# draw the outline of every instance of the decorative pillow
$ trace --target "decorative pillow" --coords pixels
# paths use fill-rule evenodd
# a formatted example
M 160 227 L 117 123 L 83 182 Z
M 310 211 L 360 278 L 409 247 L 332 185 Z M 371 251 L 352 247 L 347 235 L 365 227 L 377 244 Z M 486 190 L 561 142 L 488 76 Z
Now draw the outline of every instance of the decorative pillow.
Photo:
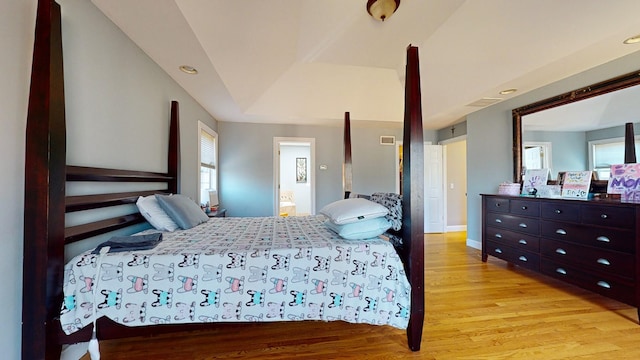
M 380 217 L 342 225 L 338 225 L 328 220 L 324 223 L 327 227 L 335 232 L 340 236 L 345 239 L 353 240 L 358 239 L 367 239 L 374 238 L 382 234 L 392 226 L 385 217 Z
M 319 212 L 329 218 L 335 225 L 342 225 L 360 221 L 363 220 L 385 216 L 388 212 L 387 208 L 381 205 L 363 198 L 351 198 L 347 199 L 339 200 L 324 206 Z
M 160 206 L 181 229 L 188 229 L 205 222 L 210 219 L 195 202 L 186 196 L 179 194 L 169 195 L 171 196 L 155 194 Z
M 155 229 L 163 231 L 175 231 L 179 226 L 174 222 L 160 206 L 155 196 L 149 196 L 145 197 L 141 196 L 137 200 L 136 204 L 141 214 Z
M 371 195 L 370 200 L 386 207 L 389 211 L 386 217 L 391 223 L 391 228 L 397 231 L 401 229 L 402 225 L 402 218 L 403 214 L 402 209 L 402 196 L 398 194 L 394 193 L 385 193 L 379 192 Z

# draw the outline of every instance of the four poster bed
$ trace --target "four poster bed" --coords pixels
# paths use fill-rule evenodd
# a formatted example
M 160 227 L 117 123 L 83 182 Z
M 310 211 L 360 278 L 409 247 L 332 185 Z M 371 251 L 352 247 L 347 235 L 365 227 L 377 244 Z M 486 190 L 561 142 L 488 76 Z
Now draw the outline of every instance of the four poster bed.
M 406 329 L 409 349 L 420 350 L 424 312 L 423 222 L 423 141 L 417 47 L 408 46 L 407 53 L 403 163 L 403 184 L 401 229 L 389 235 L 395 241 L 342 239 L 317 218 L 244 218 L 211 219 L 189 229 L 162 233 L 163 239 L 153 253 L 124 251 L 124 260 L 112 260 L 111 255 L 83 253 L 65 265 L 65 245 L 145 222 L 145 216 L 137 212 L 76 226 L 65 226 L 65 214 L 136 203 L 140 198 L 179 193 L 179 110 L 177 101 L 171 102 L 167 173 L 110 169 L 67 165 L 60 7 L 52 0 L 39 0 L 37 19 L 26 135 L 22 355 L 24 359 L 59 358 L 61 345 L 88 341 L 96 328 L 99 340 L 201 329 L 229 321 L 336 320 L 389 325 Z M 65 196 L 65 187 L 75 182 L 110 182 L 165 184 L 163 189 L 75 196 Z M 350 118 L 345 113 L 345 198 L 351 194 L 351 159 Z M 249 240 L 230 235 L 229 227 L 248 229 L 259 235 Z M 194 240 L 211 236 L 224 245 L 222 250 Z M 283 227 L 301 229 L 273 239 L 263 234 L 280 234 Z M 171 290 L 151 281 L 169 281 L 183 284 Z M 163 265 L 156 259 L 173 254 L 180 258 Z M 134 267 L 150 269 L 144 276 L 127 272 Z M 216 316 L 205 316 L 203 311 L 218 307 L 223 311 Z M 291 275 L 278 274 L 286 266 L 299 271 Z M 314 242 L 327 244 L 326 255 L 316 248 Z M 199 300 L 180 300 L 185 293 L 193 293 Z M 298 305 L 306 306 L 312 315 L 301 315 Z M 247 275 L 236 275 L 234 267 L 248 269 Z M 255 245 L 266 239 L 271 242 L 268 248 Z M 311 300 L 328 292 L 328 300 Z M 263 264 L 252 263 L 253 258 L 263 258 Z M 281 294 L 288 300 L 269 300 Z M 376 242 L 392 250 L 374 248 Z M 373 258 L 356 258 L 357 253 L 362 253 Z M 345 256 L 354 256 L 337 268 Z M 372 295 L 377 286 L 384 295 Z M 335 290 L 332 285 L 341 286 L 349 291 Z M 263 313 L 250 311 L 262 307 L 266 309 Z M 158 233 L 150 230 L 142 233 L 151 236 Z

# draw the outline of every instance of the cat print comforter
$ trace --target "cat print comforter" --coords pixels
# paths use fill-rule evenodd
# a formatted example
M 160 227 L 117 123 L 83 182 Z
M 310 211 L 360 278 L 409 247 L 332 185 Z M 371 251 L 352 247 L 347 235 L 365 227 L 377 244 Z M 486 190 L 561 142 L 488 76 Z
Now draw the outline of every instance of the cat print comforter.
M 101 257 L 87 252 L 75 257 L 65 266 L 64 295 L 60 318 L 65 333 L 70 334 L 93 322 L 94 318 L 105 316 L 120 324 L 131 326 L 205 322 L 250 322 L 308 320 L 334 321 L 388 325 L 403 329 L 407 327 L 410 310 L 410 289 L 401 260 L 390 243 L 380 238 L 364 240 L 345 240 L 324 226 L 324 216 L 301 217 L 215 218 L 192 229 L 163 234 L 163 240 L 154 250 L 108 253 Z M 142 234 L 154 232 L 146 229 Z

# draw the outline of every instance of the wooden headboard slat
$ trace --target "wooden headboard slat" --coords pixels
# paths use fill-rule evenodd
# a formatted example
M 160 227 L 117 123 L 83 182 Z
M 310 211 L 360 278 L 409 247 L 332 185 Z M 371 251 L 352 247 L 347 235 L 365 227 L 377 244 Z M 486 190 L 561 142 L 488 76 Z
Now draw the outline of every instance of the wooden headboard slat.
M 99 235 L 130 226 L 141 223 L 146 221 L 142 215 L 138 213 L 131 214 L 107 219 L 95 222 L 65 228 L 65 244 L 68 244 Z
M 162 173 L 115 169 L 91 167 L 87 167 L 67 165 L 66 170 L 66 177 L 67 181 L 98 181 L 121 182 L 169 182 L 173 180 L 173 177 L 168 173 Z
M 66 213 L 72 212 L 120 205 L 131 204 L 135 204 L 139 196 L 148 196 L 160 193 L 169 194 L 168 190 L 164 189 L 165 190 L 157 190 L 141 191 L 117 193 L 102 194 L 75 196 L 70 196 L 66 197 Z

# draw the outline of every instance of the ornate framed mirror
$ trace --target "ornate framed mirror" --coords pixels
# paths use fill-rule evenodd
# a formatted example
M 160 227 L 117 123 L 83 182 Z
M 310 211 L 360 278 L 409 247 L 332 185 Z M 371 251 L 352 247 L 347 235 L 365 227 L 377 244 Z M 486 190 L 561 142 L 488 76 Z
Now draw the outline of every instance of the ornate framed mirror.
M 635 86 L 640 84 L 640 69 L 614 78 L 571 91 L 527 105 L 512 110 L 513 128 L 513 157 L 514 181 L 518 183 L 522 182 L 524 173 L 523 162 L 523 120 L 527 115 L 540 115 L 543 111 L 552 109 L 593 98 L 607 94 L 614 96 L 623 95 L 619 90 L 634 88 L 626 91 L 638 91 L 637 97 L 634 97 L 635 101 L 626 101 L 625 104 L 636 106 L 638 111 L 626 109 L 622 112 L 627 113 L 626 122 L 636 122 L 640 121 L 640 106 L 635 105 L 640 103 L 640 86 L 633 88 Z M 618 121 L 610 126 L 618 126 L 622 125 Z M 580 104 L 588 104 L 586 101 Z M 606 180 L 604 186 L 606 189 Z

